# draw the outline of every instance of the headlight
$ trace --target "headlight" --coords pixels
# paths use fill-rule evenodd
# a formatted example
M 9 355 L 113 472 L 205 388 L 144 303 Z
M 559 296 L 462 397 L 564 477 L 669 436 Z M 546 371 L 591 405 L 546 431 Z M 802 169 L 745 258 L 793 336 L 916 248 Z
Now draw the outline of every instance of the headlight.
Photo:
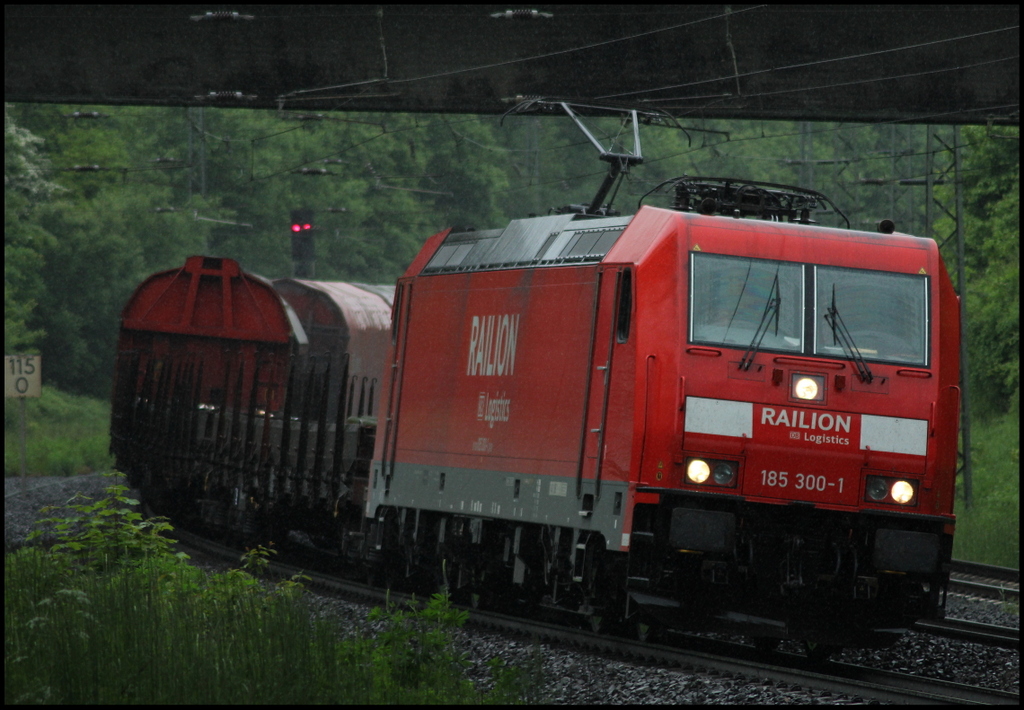
M 870 477 L 867 482 L 867 494 L 870 499 L 877 501 L 885 499 L 888 489 L 885 479 L 877 477 Z
M 917 483 L 913 480 L 875 475 L 868 475 L 866 479 L 865 494 L 865 500 L 870 502 L 911 506 L 916 506 Z
M 900 480 L 892 484 L 891 491 L 891 496 L 897 503 L 904 504 L 908 503 L 914 498 L 914 488 L 908 481 Z
M 793 373 L 791 377 L 791 394 L 793 398 L 805 401 L 823 402 L 825 393 L 825 377 L 822 375 L 810 375 L 798 373 Z
M 686 484 L 696 484 L 708 487 L 716 486 L 725 487 L 736 487 L 739 471 L 739 462 L 726 460 L 691 457 L 686 459 L 685 476 L 682 482 Z
M 714 465 L 713 474 L 714 482 L 719 485 L 729 485 L 733 480 L 735 473 L 735 469 L 732 463 L 725 462 L 720 462 Z
M 707 480 L 711 472 L 708 463 L 701 459 L 692 459 L 687 466 L 686 473 L 687 478 L 693 483 L 702 484 Z

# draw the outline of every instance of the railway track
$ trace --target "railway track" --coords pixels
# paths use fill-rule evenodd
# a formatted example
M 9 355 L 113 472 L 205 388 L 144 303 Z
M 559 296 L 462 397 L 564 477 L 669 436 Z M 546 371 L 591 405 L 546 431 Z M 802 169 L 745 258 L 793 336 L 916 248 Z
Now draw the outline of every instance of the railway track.
M 1019 603 L 1019 569 L 1015 569 L 959 560 L 953 560 L 951 564 L 949 591 L 968 595 Z
M 959 619 L 951 619 L 919 621 L 912 629 L 922 633 L 1019 651 L 1019 629 L 1015 629 Z
M 918 704 L 1020 704 L 1018 694 L 837 662 L 811 663 L 804 656 L 788 653 L 775 653 L 767 657 L 747 645 L 675 634 L 664 644 L 655 644 L 595 633 L 548 621 L 515 617 L 492 611 L 467 609 L 472 623 L 490 630 L 523 636 L 546 643 L 563 645 L 593 653 L 685 670 L 725 674 L 794 685 L 821 691 L 856 696 L 883 702 Z M 309 585 L 317 589 L 371 603 L 404 602 L 409 596 L 284 563 L 272 562 L 269 569 L 273 574 L 288 577 L 300 573 L 310 578 Z M 214 543 L 179 528 L 174 531 L 182 545 L 224 560 L 237 561 L 241 551 Z M 984 643 L 975 637 L 954 636 L 961 639 Z M 933 629 L 920 629 L 925 633 L 932 633 Z

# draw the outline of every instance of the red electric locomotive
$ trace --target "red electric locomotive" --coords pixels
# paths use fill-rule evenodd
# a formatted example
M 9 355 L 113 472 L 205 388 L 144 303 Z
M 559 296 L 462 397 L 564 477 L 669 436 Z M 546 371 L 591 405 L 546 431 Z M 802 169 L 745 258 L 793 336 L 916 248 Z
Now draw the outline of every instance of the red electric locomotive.
M 818 193 L 775 185 L 697 178 L 676 180 L 673 209 L 644 206 L 631 218 L 564 214 L 512 221 L 505 229 L 440 233 L 430 238 L 398 284 L 367 514 L 372 520 L 371 553 L 409 573 L 428 566 L 452 587 L 487 596 L 507 596 L 581 613 L 597 624 L 612 619 L 699 629 L 732 629 L 763 639 L 797 638 L 813 644 L 882 645 L 920 618 L 942 617 L 951 549 L 959 399 L 959 305 L 934 241 L 895 233 L 874 233 L 816 226 L 808 217 L 824 198 Z

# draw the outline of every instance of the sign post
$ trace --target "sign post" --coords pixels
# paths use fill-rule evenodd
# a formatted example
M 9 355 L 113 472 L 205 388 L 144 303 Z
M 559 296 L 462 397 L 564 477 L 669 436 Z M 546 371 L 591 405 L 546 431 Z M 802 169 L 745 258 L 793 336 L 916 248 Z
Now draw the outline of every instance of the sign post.
M 20 413 L 19 436 L 20 452 L 20 472 L 23 488 L 27 487 L 26 472 L 26 409 L 25 398 L 30 397 L 41 397 L 41 355 L 6 355 L 5 360 L 5 398 L 16 397 L 20 399 L 19 409 Z

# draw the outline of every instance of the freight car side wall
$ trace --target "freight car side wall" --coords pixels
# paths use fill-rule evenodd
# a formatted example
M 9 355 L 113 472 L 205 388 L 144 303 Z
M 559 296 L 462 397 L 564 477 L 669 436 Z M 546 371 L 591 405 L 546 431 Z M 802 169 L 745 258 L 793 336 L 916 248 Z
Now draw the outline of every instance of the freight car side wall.
M 303 347 L 306 339 L 290 310 L 264 279 L 242 271 L 236 261 L 220 257 L 190 256 L 183 267 L 155 273 L 137 287 L 121 313 L 114 417 L 124 419 L 129 413 L 115 410 L 120 406 L 135 408 L 134 397 L 156 396 L 156 392 L 190 371 L 197 384 L 196 397 L 204 404 L 223 404 L 224 393 L 233 388 L 240 371 L 245 383 L 241 399 L 249 401 L 250 379 L 258 372 L 257 406 L 278 410 L 287 376 L 287 361 L 292 347 Z
M 309 338 L 308 356 L 322 365 L 328 359 L 331 367 L 331 387 L 336 389 L 344 376 L 347 406 L 341 416 L 377 416 L 381 376 L 390 339 L 390 312 L 394 291 L 394 286 L 367 286 L 338 282 L 326 282 L 291 279 L 277 279 L 273 287 L 291 305 Z M 329 419 L 336 418 L 337 401 L 331 401 L 329 408 Z
M 374 466 L 375 482 L 366 512 L 372 516 L 378 505 L 406 507 L 600 530 L 617 549 L 621 538 L 629 447 L 617 447 L 620 459 L 605 465 L 601 493 L 581 515 L 584 495 L 578 495 L 577 477 L 592 481 L 595 470 L 581 459 L 581 452 L 589 449 L 587 407 L 601 409 L 601 398 L 588 397 L 588 376 L 593 358 L 606 359 L 606 350 L 596 355 L 593 348 L 600 278 L 598 265 L 489 271 L 421 277 L 413 281 L 398 307 L 395 395 L 385 392 Z M 600 291 L 615 296 L 615 282 Z M 610 332 L 610 316 L 600 320 Z

